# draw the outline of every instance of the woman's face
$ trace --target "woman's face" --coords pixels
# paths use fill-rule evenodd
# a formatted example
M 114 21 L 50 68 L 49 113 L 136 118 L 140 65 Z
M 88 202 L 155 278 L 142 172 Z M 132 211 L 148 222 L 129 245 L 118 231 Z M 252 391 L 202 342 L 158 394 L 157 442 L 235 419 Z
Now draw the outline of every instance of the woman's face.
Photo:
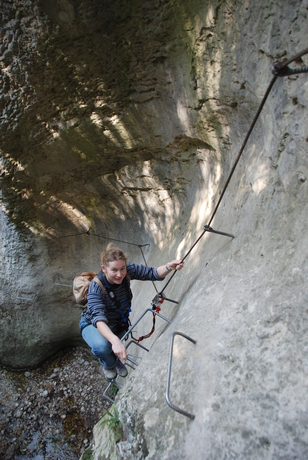
M 121 284 L 121 283 L 126 275 L 126 261 L 124 260 L 117 260 L 110 262 L 104 266 L 103 264 L 102 266 L 102 270 L 106 277 L 108 282 L 111 284 Z

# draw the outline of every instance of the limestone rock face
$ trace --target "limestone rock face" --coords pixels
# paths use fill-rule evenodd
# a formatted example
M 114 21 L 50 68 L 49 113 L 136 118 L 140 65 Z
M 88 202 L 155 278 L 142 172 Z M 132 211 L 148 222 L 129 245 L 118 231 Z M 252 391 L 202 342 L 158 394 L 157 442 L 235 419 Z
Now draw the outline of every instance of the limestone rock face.
M 133 1 L 42 1 L 38 2 L 16 1 L 2 3 L 1 84 L 1 283 L 0 362 L 15 369 L 36 365 L 58 348 L 80 342 L 78 323 L 81 309 L 74 304 L 71 291 L 72 279 L 84 270 L 99 270 L 99 254 L 109 238 L 117 239 L 132 261 L 157 265 L 185 255 L 208 222 L 252 120 L 272 78 L 271 69 L 274 60 L 295 55 L 306 47 L 308 3 L 304 1 L 275 2 Z M 232 239 L 206 232 L 186 260 L 185 268 L 173 278 L 166 290 L 167 297 L 180 303 L 164 302 L 162 313 L 173 321 L 169 327 L 158 317 L 155 335 L 147 342 L 150 352 L 140 352 L 141 362 L 116 400 L 126 437 L 117 449 L 111 446 L 106 458 L 159 459 L 264 458 L 307 458 L 307 448 L 307 246 L 307 112 L 308 90 L 307 73 L 276 81 L 211 226 L 236 236 Z M 180 331 L 196 340 L 196 346 L 177 335 L 175 342 L 170 394 L 173 403 L 196 416 L 193 421 L 174 411 L 164 402 L 171 332 Z M 150 284 L 134 282 L 133 322 L 149 305 L 156 292 Z M 95 459 L 105 458 L 99 445 L 109 445 L 100 426 L 95 429 Z M 137 336 L 149 331 L 150 319 L 138 325 Z M 307 66 L 307 54 L 294 64 Z M 147 243 L 143 255 L 137 245 Z

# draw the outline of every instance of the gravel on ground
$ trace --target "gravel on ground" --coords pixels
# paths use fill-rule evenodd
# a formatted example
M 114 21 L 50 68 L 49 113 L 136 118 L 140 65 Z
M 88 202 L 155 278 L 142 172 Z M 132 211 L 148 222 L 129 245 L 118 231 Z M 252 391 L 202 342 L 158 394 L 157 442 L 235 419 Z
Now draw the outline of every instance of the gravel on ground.
M 18 372 L 13 372 L 1 367 L 0 372 L 0 456 L 3 460 L 22 460 L 33 459 L 37 460 L 54 459 L 72 460 L 79 459 L 82 453 L 90 444 L 92 437 L 92 429 L 112 403 L 102 396 L 108 384 L 103 375 L 101 366 L 88 349 L 80 347 L 62 350 L 35 369 Z M 110 389 L 107 394 L 113 399 L 114 396 Z

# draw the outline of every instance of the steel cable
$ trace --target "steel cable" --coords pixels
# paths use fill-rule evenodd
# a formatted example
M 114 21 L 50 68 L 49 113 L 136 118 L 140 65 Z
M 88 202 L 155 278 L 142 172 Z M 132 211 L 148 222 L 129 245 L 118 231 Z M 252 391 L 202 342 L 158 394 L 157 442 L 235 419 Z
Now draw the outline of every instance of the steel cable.
M 289 69 L 287 65 L 297 60 L 302 56 L 308 53 L 308 47 L 306 49 L 297 54 L 290 59 L 289 60 L 285 59 L 281 61 L 274 61 L 272 72 L 274 75 L 267 89 L 259 107 L 255 116 L 246 135 L 236 159 L 230 172 L 224 187 L 221 193 L 218 201 L 210 218 L 208 225 L 204 227 L 203 231 L 187 252 L 182 259 L 183 263 L 185 260 L 206 232 L 213 220 L 220 205 L 234 172 L 253 129 L 256 123 L 273 86 L 277 78 L 280 77 L 292 75 L 299 73 L 308 72 L 308 67 L 304 67 L 295 69 Z M 176 270 L 175 270 L 159 294 L 162 295 L 163 292 L 169 284 L 177 272 Z

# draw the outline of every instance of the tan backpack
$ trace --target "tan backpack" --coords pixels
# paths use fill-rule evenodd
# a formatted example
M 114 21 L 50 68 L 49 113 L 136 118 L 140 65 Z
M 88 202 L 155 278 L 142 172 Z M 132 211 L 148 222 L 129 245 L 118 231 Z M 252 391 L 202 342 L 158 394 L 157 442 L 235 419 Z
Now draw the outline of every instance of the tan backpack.
M 94 272 L 84 272 L 79 276 L 75 277 L 74 281 L 73 282 L 73 293 L 76 303 L 81 305 L 85 305 L 87 302 L 87 297 L 89 286 L 92 280 L 94 280 L 101 288 L 103 292 L 103 293 L 105 297 L 105 291 L 104 287 L 101 282 L 97 277 L 97 274 Z

